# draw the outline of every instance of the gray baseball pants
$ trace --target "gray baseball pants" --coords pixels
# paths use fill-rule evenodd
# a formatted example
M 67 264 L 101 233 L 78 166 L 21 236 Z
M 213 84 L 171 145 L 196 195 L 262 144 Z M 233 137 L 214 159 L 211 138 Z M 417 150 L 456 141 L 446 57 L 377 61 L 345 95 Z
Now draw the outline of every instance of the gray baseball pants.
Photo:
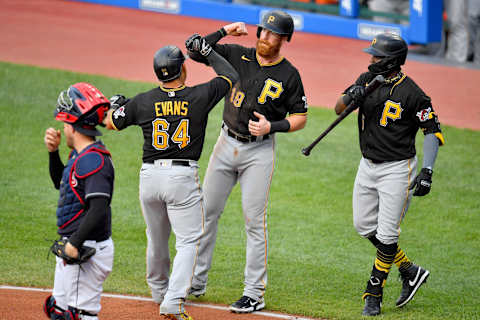
M 153 164 L 143 163 L 140 173 L 140 185 L 139 189 L 141 206 L 146 225 L 147 245 L 147 282 L 151 289 L 153 301 L 160 304 L 160 313 L 178 314 L 184 311 L 184 301 L 190 288 L 198 252 L 199 243 L 203 232 L 204 214 L 203 198 L 198 175 L 198 164 L 194 161 L 190 161 L 190 166 L 173 166 L 170 160 L 156 160 Z M 172 229 L 176 238 L 176 254 L 173 262 L 172 271 L 169 280 L 170 259 L 168 241 Z
M 211 156 L 204 181 L 203 187 L 206 207 L 205 232 L 200 245 L 198 262 L 196 266 L 193 288 L 206 288 L 209 270 L 211 266 L 213 253 L 217 236 L 218 222 L 223 211 L 228 197 L 236 183 L 240 184 L 242 196 L 242 205 L 247 238 L 246 251 L 246 262 L 244 276 L 244 290 L 243 295 L 256 299 L 263 297 L 267 283 L 267 260 L 268 246 L 267 223 L 267 208 L 269 192 L 274 169 L 275 149 L 275 140 L 273 135 L 268 139 L 257 142 L 243 143 L 227 135 L 226 128 L 222 129 Z
M 409 186 L 412 182 L 416 175 L 417 157 L 405 160 L 385 162 L 376 164 L 369 160 L 362 157 L 358 169 L 353 191 L 353 219 L 354 227 L 361 236 L 368 237 L 376 233 L 377 240 L 385 244 L 392 244 L 398 242 L 400 231 L 400 224 L 407 211 L 412 196 L 413 190 L 409 190 Z

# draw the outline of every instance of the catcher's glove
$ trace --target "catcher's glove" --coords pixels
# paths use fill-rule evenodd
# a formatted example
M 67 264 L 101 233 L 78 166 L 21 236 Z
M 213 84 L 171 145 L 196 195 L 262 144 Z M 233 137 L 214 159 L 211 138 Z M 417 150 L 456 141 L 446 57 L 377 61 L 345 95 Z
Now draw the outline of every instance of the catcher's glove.
M 89 259 L 96 253 L 96 249 L 92 247 L 82 246 L 78 251 L 80 255 L 76 258 L 72 257 L 66 254 L 65 250 L 65 246 L 68 242 L 64 240 L 55 240 L 50 249 L 55 255 L 62 259 L 67 264 L 81 264 L 85 262 Z

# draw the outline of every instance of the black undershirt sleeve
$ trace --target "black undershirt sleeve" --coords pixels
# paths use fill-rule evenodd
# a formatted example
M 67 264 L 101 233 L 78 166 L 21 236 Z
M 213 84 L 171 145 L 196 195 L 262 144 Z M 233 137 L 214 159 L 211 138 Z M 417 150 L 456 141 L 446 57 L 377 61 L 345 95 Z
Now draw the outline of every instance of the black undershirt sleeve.
M 93 197 L 86 200 L 88 209 L 84 218 L 81 224 L 77 230 L 72 235 L 69 239 L 69 241 L 72 245 L 78 249 L 82 246 L 83 242 L 88 239 L 88 237 L 92 235 L 92 232 L 102 221 L 107 219 L 107 210 L 109 203 L 109 198 L 105 197 Z
M 213 48 L 214 46 L 214 45 L 226 35 L 226 31 L 222 28 L 204 37 L 206 42 L 212 46 Z
M 53 152 L 49 152 L 49 170 L 51 179 L 56 189 L 59 189 L 63 171 L 65 167 L 60 158 L 58 149 L 57 150 Z
M 232 87 L 239 79 L 239 75 L 238 73 L 229 62 L 228 62 L 220 55 L 215 51 L 213 49 L 209 55 L 208 55 L 207 59 L 210 64 L 213 68 L 215 72 L 219 75 L 227 77 L 232 83 Z

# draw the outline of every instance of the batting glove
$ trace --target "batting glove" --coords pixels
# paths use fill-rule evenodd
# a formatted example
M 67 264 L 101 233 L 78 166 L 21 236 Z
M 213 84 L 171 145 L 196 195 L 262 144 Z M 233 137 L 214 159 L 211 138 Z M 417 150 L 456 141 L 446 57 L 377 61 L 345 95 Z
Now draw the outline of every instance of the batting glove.
M 427 168 L 422 168 L 419 174 L 418 174 L 409 188 L 410 190 L 415 188 L 413 195 L 416 196 L 423 196 L 427 195 L 430 191 L 431 190 L 432 178 L 433 171 L 431 169 Z
M 357 108 L 364 104 L 365 98 L 365 87 L 360 85 L 353 85 L 353 86 L 349 88 L 346 94 L 351 98 L 351 101 L 353 101 L 354 105 Z
M 111 108 L 115 110 L 124 105 L 130 100 L 125 97 L 126 96 L 120 95 L 113 95 L 109 100 L 111 104 Z

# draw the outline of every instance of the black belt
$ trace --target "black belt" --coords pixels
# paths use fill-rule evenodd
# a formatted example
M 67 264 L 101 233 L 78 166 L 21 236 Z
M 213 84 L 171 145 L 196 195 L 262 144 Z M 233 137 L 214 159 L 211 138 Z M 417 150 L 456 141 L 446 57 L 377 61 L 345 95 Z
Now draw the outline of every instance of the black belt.
M 380 164 L 385 162 L 387 161 L 381 160 L 367 159 L 369 160 L 373 163 L 376 164 Z
M 222 128 L 226 128 L 226 129 L 228 136 L 229 136 L 235 139 L 240 142 L 245 143 L 253 142 L 257 141 L 260 137 L 249 135 L 249 136 L 237 134 L 236 132 L 230 129 L 224 124 L 222 124 Z M 264 135 L 262 140 L 265 140 L 269 138 L 269 134 L 265 135 Z
M 190 166 L 190 161 L 188 160 L 171 160 L 172 166 Z M 144 161 L 144 163 L 148 163 L 153 164 L 155 160 L 146 160 L 148 161 Z M 167 159 L 155 159 L 158 160 L 169 160 Z

